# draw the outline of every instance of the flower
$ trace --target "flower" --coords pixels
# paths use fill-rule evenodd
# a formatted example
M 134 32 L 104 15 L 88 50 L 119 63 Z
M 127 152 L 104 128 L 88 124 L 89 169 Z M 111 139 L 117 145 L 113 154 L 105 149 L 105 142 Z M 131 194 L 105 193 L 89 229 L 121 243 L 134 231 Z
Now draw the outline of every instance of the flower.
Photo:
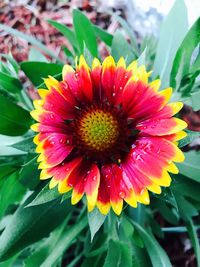
M 161 83 L 159 79 L 147 82 L 151 72 L 147 72 L 144 65 L 138 67 L 136 60 L 127 67 L 123 57 L 116 63 L 111 56 L 106 57 L 102 64 L 95 58 L 90 69 L 83 56 L 81 56 L 75 70 L 69 65 L 64 65 L 62 73 L 62 82 L 50 76 L 44 80 L 48 89 L 38 89 L 41 99 L 34 101 L 35 110 L 31 112 L 32 117 L 39 123 L 32 125 L 32 129 L 39 133 L 33 138 L 37 146 L 36 152 L 41 154 L 38 158 L 39 169 L 42 169 L 40 177 L 42 180 L 51 178 L 49 187 L 53 188 L 58 185 L 58 192 L 63 193 L 73 190 L 71 200 L 72 204 L 78 203 L 85 193 L 89 212 L 96 206 L 102 214 L 107 214 L 111 207 L 118 216 L 122 210 L 124 201 L 133 207 L 137 207 L 137 203 L 149 204 L 149 191 L 157 194 L 161 194 L 161 186 L 169 186 L 171 181 L 169 173 L 178 173 L 178 169 L 173 162 L 180 162 L 184 161 L 184 156 L 177 146 L 177 141 L 186 136 L 183 130 L 187 125 L 183 120 L 173 117 L 183 106 L 182 102 L 168 103 L 173 90 L 169 88 L 158 92 Z

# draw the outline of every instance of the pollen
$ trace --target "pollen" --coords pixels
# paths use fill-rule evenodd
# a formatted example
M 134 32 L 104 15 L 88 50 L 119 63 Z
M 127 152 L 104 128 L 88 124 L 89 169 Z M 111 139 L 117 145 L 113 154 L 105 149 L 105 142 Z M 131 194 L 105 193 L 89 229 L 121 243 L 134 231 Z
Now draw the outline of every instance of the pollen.
M 79 122 L 78 132 L 79 136 L 79 138 L 83 142 L 85 146 L 91 150 L 96 150 L 94 151 L 102 152 L 112 147 L 115 143 L 119 135 L 119 127 L 118 122 L 114 115 L 111 112 L 98 109 L 97 110 L 87 111 L 82 117 Z

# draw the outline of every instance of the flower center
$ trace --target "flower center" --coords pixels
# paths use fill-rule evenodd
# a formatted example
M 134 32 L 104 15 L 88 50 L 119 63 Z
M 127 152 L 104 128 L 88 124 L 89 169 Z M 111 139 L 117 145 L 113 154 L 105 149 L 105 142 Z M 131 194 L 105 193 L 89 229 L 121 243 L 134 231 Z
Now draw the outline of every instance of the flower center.
M 111 112 L 102 110 L 97 108 L 98 109 L 87 111 L 82 115 L 79 121 L 79 125 L 78 130 L 79 140 L 81 140 L 88 149 L 93 150 L 100 152 L 102 152 L 112 147 L 115 143 L 119 135 L 119 127 L 117 119 L 115 118 Z

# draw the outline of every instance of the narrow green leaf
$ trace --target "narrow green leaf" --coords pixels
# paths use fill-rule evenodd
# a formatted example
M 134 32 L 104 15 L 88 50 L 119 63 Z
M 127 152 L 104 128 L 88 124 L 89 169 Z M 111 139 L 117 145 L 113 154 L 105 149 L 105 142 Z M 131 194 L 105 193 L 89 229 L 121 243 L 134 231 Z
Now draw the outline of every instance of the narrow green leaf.
M 0 56 L 4 58 L 10 62 L 14 69 L 17 76 L 19 70 L 19 66 L 15 59 L 13 57 L 11 53 L 7 54 L 4 54 L 0 53 Z
M 72 46 L 73 47 L 75 48 L 75 52 L 77 51 L 78 47 L 78 46 L 75 34 L 74 33 L 71 29 L 66 26 L 65 25 L 53 20 L 47 20 L 49 24 L 50 24 L 58 30 L 59 32 L 63 34 L 70 43 Z
M 61 204 L 59 200 L 53 201 L 42 205 L 31 207 L 23 208 L 30 200 L 26 200 L 28 201 L 16 211 L 12 218 L 9 222 L 4 231 L 0 237 L 0 261 L 5 260 L 11 257 L 29 245 L 45 237 L 56 227 L 62 222 L 69 212 L 70 205 L 65 203 Z
M 185 157 L 185 161 L 181 163 L 177 164 L 177 165 L 179 169 L 180 173 L 198 182 L 200 182 L 200 163 L 199 165 L 200 159 L 200 153 L 196 151 L 191 151 L 184 153 Z
M 192 219 L 190 219 L 187 224 L 187 227 L 188 233 L 190 237 L 192 245 L 194 249 L 197 261 L 198 267 L 200 267 L 200 246 L 198 238 L 197 232 L 193 223 Z
M 166 227 L 162 228 L 162 231 L 172 233 L 183 233 L 187 232 L 187 228 L 184 226 L 178 226 L 176 227 Z M 195 227 L 195 231 L 196 230 L 200 229 L 200 225 L 199 225 Z
M 174 182 L 171 187 L 172 191 L 176 191 L 183 196 L 190 197 L 188 198 L 193 199 L 197 201 L 200 201 L 199 195 L 200 189 L 200 183 L 199 183 L 184 176 L 180 174 L 178 174 L 173 176 Z
M 28 137 L 23 140 L 19 142 L 15 143 L 11 145 L 10 146 L 22 151 L 29 153 L 35 153 L 35 144 L 33 142 L 33 137 Z
M 131 220 L 131 222 L 138 231 L 142 238 L 150 258 L 153 266 L 156 267 L 172 267 L 172 266 L 168 257 L 166 253 L 163 249 L 159 244 L 152 234 L 147 232 L 147 231 L 138 224 L 135 222 Z
M 108 252 L 103 267 L 117 267 L 115 266 L 121 267 L 128 266 L 132 266 L 132 257 L 131 250 L 127 243 L 118 241 L 110 240 L 108 248 Z
M 147 47 L 145 47 L 145 48 L 139 57 L 137 61 L 139 66 L 147 64 L 146 63 L 146 55 Z
M 40 181 L 39 178 L 39 173 L 38 167 L 37 156 L 36 156 L 32 154 L 28 154 L 25 160 L 25 161 L 22 166 L 19 173 L 20 179 L 20 181 L 23 185 L 32 190 L 38 185 Z
M 79 235 L 82 230 L 86 227 L 87 223 L 87 217 L 84 217 L 77 222 L 66 231 L 63 234 L 60 239 L 57 243 L 54 249 L 53 253 L 50 254 L 43 263 L 40 267 L 48 267 L 53 265 L 53 266 L 58 262 L 59 256 L 60 258 L 69 247 L 74 239 Z
M 165 20 L 161 28 L 159 39 L 156 56 L 154 64 L 154 69 L 153 76 L 155 77 L 159 75 L 162 81 L 162 86 L 164 87 L 169 86 L 170 72 L 176 52 L 182 41 L 186 33 L 188 28 L 187 15 L 187 9 L 185 5 L 184 0 L 176 0 L 176 1 Z M 176 25 L 176 27 L 173 26 Z
M 0 72 L 0 88 L 3 88 L 4 90 L 14 94 L 19 93 L 22 88 L 22 86 L 19 80 L 18 79 L 11 76 L 2 72 Z
M 94 57 L 97 57 L 98 52 L 97 49 L 97 43 L 96 38 L 92 24 L 88 18 L 80 11 L 76 9 L 74 10 L 73 11 L 73 22 L 74 28 L 76 35 L 77 40 L 79 45 L 80 53 L 83 53 L 84 46 L 84 42 L 85 44 L 91 53 Z
M 199 18 L 188 32 L 180 46 L 178 50 L 174 59 L 172 68 L 170 76 L 170 84 L 175 88 L 179 87 L 181 80 L 182 77 L 190 72 L 190 70 L 191 58 L 194 50 L 200 42 L 200 30 L 199 32 L 200 26 L 200 18 Z M 193 72 L 195 71 L 193 68 Z M 182 66 L 181 68 L 179 67 Z
M 104 222 L 106 218 L 106 216 L 102 215 L 98 210 L 96 207 L 93 211 L 88 213 L 88 221 L 90 229 L 91 235 L 91 243 L 95 235 L 98 231 Z
M 22 70 L 30 80 L 35 86 L 39 86 L 42 82 L 43 84 L 43 78 L 47 78 L 49 74 L 50 75 L 54 76 L 60 74 L 62 71 L 63 66 L 58 64 L 41 62 L 22 62 L 20 65 Z
M 56 59 L 57 61 L 61 62 L 61 61 L 52 51 L 48 49 L 46 45 L 43 44 L 39 41 L 34 38 L 34 37 L 21 32 L 8 26 L 4 24 L 0 24 L 0 29 L 4 30 L 6 32 L 15 36 L 23 39 L 32 44 L 36 46 L 42 50 L 47 54 L 51 56 L 51 57 Z
M 134 59 L 135 59 L 135 56 L 130 46 L 123 35 L 119 30 L 117 30 L 113 38 L 112 43 L 111 50 L 111 54 L 114 58 L 116 62 L 117 61 L 123 56 L 128 64 L 129 63 Z
M 24 263 L 26 267 L 32 267 L 41 266 L 41 265 L 46 259 L 49 255 L 49 254 L 53 253 L 55 247 L 57 242 L 58 242 L 62 235 L 65 230 L 66 225 L 69 219 L 71 214 L 69 213 L 66 220 L 51 233 L 49 237 L 44 240 L 43 240 L 38 244 L 36 246 L 35 250 L 33 250 L 33 251 L 25 261 Z
M 175 196 L 177 203 L 179 211 L 180 216 L 183 220 L 188 221 L 192 218 L 191 217 L 198 215 L 198 211 L 196 209 L 191 203 L 178 193 L 176 194 L 175 195 Z
M 1 109 L 0 116 L 0 134 L 2 134 L 12 136 L 16 136 L 24 134 L 30 127 L 32 123 L 32 119 L 28 111 L 25 110 L 21 107 L 12 102 L 5 97 L 4 97 L 0 95 L 0 111 Z
M 49 189 L 49 184 L 47 184 L 37 195 L 33 200 L 32 202 L 27 205 L 27 207 L 39 205 L 44 204 L 53 200 L 58 199 L 56 198 L 61 198 L 61 194 L 58 191 L 57 187 L 53 188 L 54 189 Z
M 131 26 L 121 17 L 115 13 L 113 12 L 107 12 L 117 21 L 118 21 L 123 28 L 126 32 L 130 38 L 131 42 L 131 47 L 133 51 L 135 57 L 138 57 L 139 54 L 138 53 L 137 39 L 135 34 Z
M 196 91 L 198 92 L 191 93 L 191 97 L 192 107 L 194 111 L 199 111 L 200 109 L 200 91 Z
M 113 35 L 109 33 L 101 28 L 95 25 L 93 25 L 93 27 L 96 37 L 103 41 L 103 42 L 109 46 L 111 46 L 113 38 Z
M 0 188 L 0 219 L 4 214 L 4 213 L 9 206 L 11 204 L 15 204 L 19 202 L 22 198 L 24 195 L 26 190 L 19 181 L 19 177 L 18 172 L 15 172 L 10 175 L 2 180 L 1 179 Z
M 190 131 L 191 130 L 186 130 L 187 134 L 187 136 L 181 140 L 179 141 L 179 145 L 178 145 L 180 148 L 185 146 L 189 144 L 199 137 L 200 137 L 200 132 Z

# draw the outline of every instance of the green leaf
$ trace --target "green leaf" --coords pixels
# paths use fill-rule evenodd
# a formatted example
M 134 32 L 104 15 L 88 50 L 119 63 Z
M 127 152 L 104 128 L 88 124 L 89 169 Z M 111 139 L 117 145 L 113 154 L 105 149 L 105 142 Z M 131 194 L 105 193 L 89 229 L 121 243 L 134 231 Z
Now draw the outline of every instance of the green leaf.
M 146 55 L 147 47 L 145 47 L 145 48 L 139 57 L 137 61 L 139 66 L 147 64 L 146 63 Z
M 28 60 L 29 61 L 33 61 L 44 62 L 48 62 L 47 58 L 38 50 L 34 48 L 31 48 L 29 53 Z
M 45 267 L 54 266 L 58 261 L 58 260 L 70 246 L 72 242 L 80 233 L 86 226 L 87 224 L 87 219 L 88 218 L 84 217 L 81 219 L 72 226 L 67 230 L 65 231 L 59 240 L 54 248 L 53 253 L 49 254 L 49 256 L 48 256 L 40 267 Z
M 122 55 L 125 59 L 127 63 L 130 63 L 135 57 L 133 52 L 130 46 L 123 35 L 119 30 L 117 30 L 113 38 L 111 49 L 111 55 L 114 57 L 115 61 L 118 61 Z
M 191 199 L 193 199 L 197 201 L 200 201 L 199 195 L 200 189 L 200 183 L 199 183 L 188 178 L 180 174 L 173 176 L 174 183 L 172 184 L 171 189 L 174 191 L 176 191 L 183 196 L 185 196 Z
M 50 75 L 54 76 L 60 74 L 62 71 L 63 66 L 58 64 L 41 62 L 22 62 L 20 65 L 22 70 L 30 80 L 35 86 L 39 86 L 42 82 L 43 84 L 43 78 L 47 78 L 49 74 Z
M 92 24 L 88 18 L 80 11 L 76 9 L 74 10 L 73 11 L 73 22 L 74 28 L 80 51 L 80 53 L 83 53 L 84 46 L 84 42 L 85 44 L 89 50 L 91 54 L 95 57 L 97 57 L 98 52 L 97 49 L 97 43 L 96 38 Z
M 24 205 L 27 205 L 28 201 L 16 211 L 12 218 L 6 227 L 4 231 L 0 237 L 0 261 L 5 260 L 14 255 L 29 245 L 45 237 L 62 222 L 69 212 L 70 203 L 66 204 L 67 203 L 59 204 L 59 199 L 42 205 L 31 207 L 24 208 Z
M 0 72 L 0 88 L 3 88 L 4 90 L 9 92 L 15 94 L 20 92 L 22 88 L 22 86 L 19 80 L 18 79 L 11 76 L 2 72 Z
M 99 27 L 95 25 L 93 25 L 93 27 L 96 37 L 103 41 L 103 42 L 109 46 L 111 46 L 113 38 L 113 35 L 104 30 Z
M 103 267 L 117 267 L 115 266 L 122 267 L 127 266 L 132 266 L 132 257 L 131 250 L 127 243 L 118 241 L 110 240 L 108 248 L 108 252 Z
M 18 172 L 15 172 L 10 175 L 2 180 L 1 179 L 0 186 L 0 218 L 3 216 L 5 211 L 6 211 L 10 204 L 14 204 L 19 203 L 20 199 L 21 200 L 24 195 L 26 190 L 19 182 L 19 177 Z
M 167 255 L 163 249 L 159 244 L 152 234 L 147 232 L 147 231 L 134 221 L 131 221 L 131 222 L 138 231 L 143 240 L 144 244 L 146 248 L 150 258 L 153 266 L 156 267 L 172 267 L 172 266 Z
M 25 110 L 21 107 L 12 102 L 5 97 L 4 97 L 0 95 L 0 111 L 1 109 L 0 116 L 0 134 L 2 134 L 12 136 L 16 136 L 24 134 L 30 127 L 32 123 L 32 119 L 28 111 Z
M 165 220 L 172 224 L 178 224 L 179 217 L 179 213 L 178 215 L 177 210 L 171 207 L 168 207 L 168 205 L 166 203 L 159 199 L 152 199 L 152 203 L 156 210 L 158 210 L 161 215 L 162 215 Z
M 191 131 L 189 130 L 185 130 L 187 134 L 187 136 L 181 140 L 180 140 L 178 145 L 180 148 L 185 146 L 189 144 L 199 137 L 200 137 L 200 132 Z
M 187 224 L 187 227 L 188 233 L 190 237 L 192 245 L 194 249 L 197 261 L 198 266 L 200 266 L 200 246 L 197 233 L 194 225 L 192 219 L 190 219 Z
M 13 67 L 14 71 L 16 75 L 16 77 L 19 71 L 19 65 L 18 64 L 13 57 L 11 53 L 7 54 L 1 54 L 0 52 L 0 56 L 4 58 L 8 61 L 10 62 L 10 63 Z
M 184 153 L 185 157 L 185 161 L 181 163 L 177 164 L 177 165 L 179 169 L 180 173 L 198 182 L 200 182 L 200 163 L 199 165 L 200 159 L 200 153 L 196 151 L 191 151 Z
M 154 64 L 154 69 L 153 76 L 155 77 L 159 75 L 162 81 L 162 86 L 164 87 L 169 86 L 170 72 L 176 52 L 182 41 L 186 33 L 188 28 L 187 15 L 187 9 L 185 5 L 184 0 L 176 0 L 176 1 L 165 20 L 161 28 L 159 40 L 157 50 L 156 56 Z
M 61 33 L 63 34 L 70 43 L 72 46 L 73 47 L 75 48 L 75 52 L 77 51 L 78 47 L 78 46 L 77 42 L 76 37 L 73 31 L 66 26 L 56 21 L 52 20 L 47 20 L 49 24 L 50 24 L 54 27 Z
M 20 178 L 20 182 L 25 186 L 32 190 L 33 189 L 38 185 L 40 181 L 39 179 L 39 175 L 38 164 L 36 160 L 37 158 L 38 157 L 34 155 L 34 158 L 32 154 L 28 154 L 26 159 L 25 162 L 21 168 L 20 173 L 19 171 Z
M 67 219 L 51 233 L 49 237 L 44 240 L 43 240 L 38 244 L 37 244 L 35 249 L 28 258 L 24 262 L 26 267 L 32 267 L 41 266 L 41 265 L 51 253 L 53 253 L 55 247 L 57 242 L 58 242 L 62 235 L 65 230 L 66 225 L 69 219 L 71 214 L 70 213 L 67 217 Z
M 174 88 L 178 88 L 180 84 L 182 77 L 189 73 L 190 71 L 191 58 L 194 50 L 200 42 L 200 30 L 199 32 L 200 26 L 200 17 L 194 24 L 189 31 L 185 37 L 178 50 L 174 59 L 172 68 L 170 76 L 170 83 Z M 194 68 L 193 71 L 194 73 Z
M 35 144 L 33 142 L 33 137 L 28 137 L 23 140 L 19 142 L 15 143 L 11 145 L 10 146 L 22 151 L 29 153 L 35 153 Z
M 44 204 L 53 200 L 58 199 L 56 198 L 61 198 L 61 194 L 58 191 L 57 187 L 53 188 L 54 189 L 49 189 L 49 184 L 47 184 L 37 195 L 33 200 L 32 202 L 27 205 L 27 207 L 39 205 Z
M 34 45 L 42 50 L 47 54 L 51 56 L 51 57 L 56 59 L 57 61 L 61 62 L 59 58 L 50 50 L 48 49 L 46 45 L 43 44 L 39 41 L 34 38 L 34 37 L 21 32 L 6 25 L 0 23 L 0 30 L 1 28 L 4 32 L 5 31 L 10 34 L 23 39 L 32 44 L 33 45 Z
M 177 203 L 179 211 L 180 216 L 183 220 L 188 221 L 192 218 L 191 217 L 198 215 L 198 213 L 195 207 L 187 200 L 182 196 L 179 194 L 175 194 L 175 196 Z
M 191 93 L 191 103 L 192 101 L 191 105 L 194 111 L 199 111 L 200 109 L 200 91 L 196 91 L 198 92 Z
M 113 12 L 107 12 L 117 21 L 118 21 L 123 28 L 126 32 L 130 38 L 131 42 L 131 48 L 133 52 L 136 57 L 138 56 L 138 52 L 137 39 L 135 34 L 131 26 L 121 17 L 115 13 Z
M 163 187 L 162 192 L 159 196 L 158 194 L 154 194 L 154 197 L 160 199 L 160 200 L 165 202 L 169 204 L 177 210 L 178 210 L 178 209 L 175 197 L 174 196 L 173 191 L 169 188 L 164 188 Z
M 102 215 L 98 210 L 96 207 L 93 211 L 88 213 L 88 221 L 90 229 L 91 235 L 91 243 L 95 235 L 98 231 L 104 222 L 106 218 L 106 216 Z

